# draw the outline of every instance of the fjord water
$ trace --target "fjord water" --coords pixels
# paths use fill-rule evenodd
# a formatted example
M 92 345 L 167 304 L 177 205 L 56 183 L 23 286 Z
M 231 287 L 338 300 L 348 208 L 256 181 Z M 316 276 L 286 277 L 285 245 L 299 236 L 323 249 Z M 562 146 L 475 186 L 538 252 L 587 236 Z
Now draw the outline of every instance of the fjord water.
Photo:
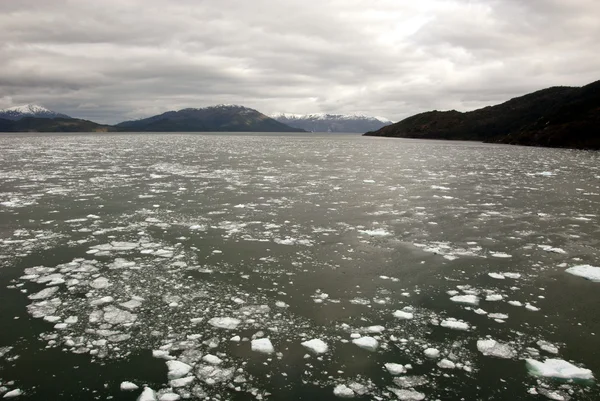
M 318 135 L 149 134 L 107 135 L 27 135 L 0 135 L 0 381 L 1 393 L 21 389 L 20 400 L 136 400 L 145 383 L 165 399 L 203 399 L 334 400 L 334 388 L 357 399 L 474 400 L 600 399 L 598 381 L 558 379 L 530 375 L 525 360 L 561 359 L 600 377 L 600 284 L 564 271 L 575 265 L 600 266 L 600 156 L 594 152 L 468 143 Z M 252 339 L 269 338 L 275 353 L 252 351 Z M 328 344 L 327 352 L 318 355 L 301 343 L 316 338 Z M 184 370 L 168 372 L 166 358 L 181 362 Z M 135 383 L 140 389 L 126 392 L 118 388 L 123 380 Z M 484 340 L 494 339 L 500 345 L 485 352 Z M 378 346 L 364 349 L 372 337 Z

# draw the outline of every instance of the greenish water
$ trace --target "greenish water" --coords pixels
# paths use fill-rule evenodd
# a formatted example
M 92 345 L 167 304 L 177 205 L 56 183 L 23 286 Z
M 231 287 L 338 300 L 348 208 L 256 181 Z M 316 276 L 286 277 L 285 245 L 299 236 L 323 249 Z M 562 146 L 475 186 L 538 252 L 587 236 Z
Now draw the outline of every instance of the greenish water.
M 224 134 L 46 135 L 0 135 L 0 395 L 20 388 L 20 400 L 135 400 L 146 384 L 164 398 L 210 399 L 335 400 L 334 387 L 362 400 L 526 400 L 549 399 L 598 400 L 600 391 L 596 380 L 578 381 L 531 376 L 524 360 L 560 359 L 600 376 L 600 284 L 564 272 L 576 265 L 600 266 L 600 156 L 593 152 L 434 141 L 415 141 L 339 135 L 242 135 Z M 170 374 L 186 379 L 170 383 L 166 358 L 183 363 L 184 372 Z M 252 340 L 268 338 L 275 352 L 267 354 L 252 350 Z M 328 345 L 327 352 L 318 355 L 301 344 L 318 338 Z M 376 349 L 365 349 L 352 342 L 358 338 L 378 343 Z M 482 347 L 489 338 L 498 342 L 489 355 Z M 135 382 L 139 390 L 121 391 L 123 381 Z M 440 352 L 434 359 L 425 354 L 429 347 Z M 212 319 L 227 317 L 225 328 Z

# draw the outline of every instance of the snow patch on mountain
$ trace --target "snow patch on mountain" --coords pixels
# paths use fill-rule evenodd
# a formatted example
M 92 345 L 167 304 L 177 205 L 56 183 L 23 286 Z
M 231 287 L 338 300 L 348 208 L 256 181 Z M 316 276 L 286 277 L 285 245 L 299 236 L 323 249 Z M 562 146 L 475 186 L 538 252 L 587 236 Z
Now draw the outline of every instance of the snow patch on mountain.
M 26 117 L 47 118 L 72 118 L 64 114 L 58 113 L 41 106 L 33 104 L 28 104 L 20 106 L 16 106 L 4 109 L 0 109 L 0 118 L 11 120 L 19 120 Z
M 338 132 L 361 133 L 376 130 L 386 125 L 394 123 L 387 118 L 374 116 L 369 116 L 362 114 L 342 114 L 314 113 L 305 115 L 288 113 L 276 113 L 269 116 L 278 121 L 293 127 L 304 129 L 308 131 L 319 132 Z

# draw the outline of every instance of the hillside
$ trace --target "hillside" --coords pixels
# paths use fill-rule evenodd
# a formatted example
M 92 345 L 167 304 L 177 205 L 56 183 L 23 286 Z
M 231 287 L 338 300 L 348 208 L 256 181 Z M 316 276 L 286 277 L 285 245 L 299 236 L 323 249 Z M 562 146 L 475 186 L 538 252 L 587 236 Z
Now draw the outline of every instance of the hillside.
M 490 106 L 470 112 L 446 111 L 434 111 L 418 114 L 386 127 L 364 134 L 370 136 L 460 140 L 469 140 L 537 146 L 564 147 L 600 149 L 600 130 L 598 126 L 600 118 L 600 81 L 581 87 L 554 87 L 538 91 L 521 97 L 515 98 L 496 106 Z
M 361 115 L 326 114 L 320 113 L 301 115 L 282 113 L 270 115 L 274 119 L 289 126 L 302 129 L 313 132 L 328 132 L 363 133 L 367 131 L 376 130 L 392 123 L 392 121 L 379 117 L 373 117 Z
M 91 121 L 71 118 L 44 118 L 26 117 L 18 120 L 14 120 L 0 119 L 0 132 L 108 132 L 117 131 L 114 127 L 95 123 Z
M 122 122 L 114 126 L 121 131 L 172 132 L 304 132 L 304 130 L 290 127 L 271 118 L 253 109 L 234 105 L 221 105 L 196 109 L 190 108 L 177 111 L 171 111 L 155 116 L 139 120 Z

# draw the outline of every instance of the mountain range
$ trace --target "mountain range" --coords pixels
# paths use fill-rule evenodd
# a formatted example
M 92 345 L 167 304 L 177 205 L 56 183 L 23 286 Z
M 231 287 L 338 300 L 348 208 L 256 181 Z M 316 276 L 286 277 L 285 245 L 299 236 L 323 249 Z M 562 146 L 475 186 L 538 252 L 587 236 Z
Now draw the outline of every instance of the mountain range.
M 303 115 L 286 113 L 278 113 L 270 115 L 273 119 L 290 126 L 312 132 L 357 133 L 363 133 L 369 131 L 377 130 L 387 125 L 392 124 L 392 121 L 381 117 L 374 117 L 362 115 L 355 115 L 331 114 L 319 113 Z
M 466 140 L 536 146 L 600 149 L 600 80 L 582 87 L 552 87 L 512 99 L 504 103 L 468 112 L 450 111 L 430 111 L 416 115 L 364 135 L 371 136 L 435 139 Z
M 294 128 L 279 122 L 253 109 L 235 105 L 219 105 L 203 108 L 189 108 L 177 111 L 171 111 L 155 116 L 143 119 L 119 123 L 115 127 L 121 131 L 170 132 L 304 132 L 304 129 Z

